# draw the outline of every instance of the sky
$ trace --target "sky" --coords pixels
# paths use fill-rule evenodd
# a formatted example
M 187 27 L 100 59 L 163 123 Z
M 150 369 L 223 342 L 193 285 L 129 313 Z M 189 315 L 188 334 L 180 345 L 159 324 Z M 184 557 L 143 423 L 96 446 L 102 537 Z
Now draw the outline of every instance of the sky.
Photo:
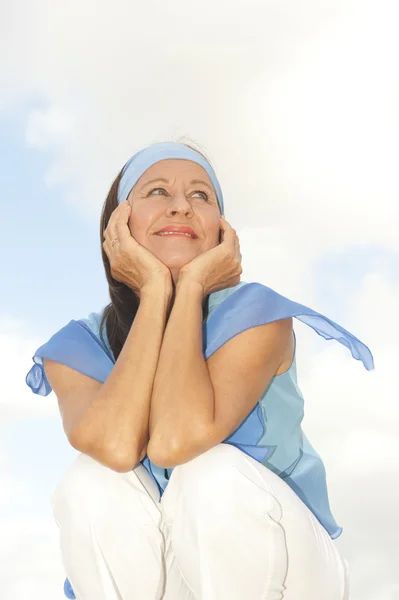
M 110 301 L 100 253 L 99 223 L 101 208 L 114 177 L 132 154 L 150 143 L 184 138 L 202 147 L 213 163 L 224 193 L 226 218 L 238 232 L 243 260 L 243 280 L 263 283 L 335 320 L 367 344 L 374 355 L 376 370 L 369 372 L 341 345 L 323 340 L 304 325 L 297 322 L 299 385 L 305 397 L 304 431 L 325 462 L 332 513 L 345 532 L 335 542 L 350 565 L 352 600 L 398 600 L 399 460 L 399 399 L 397 390 L 399 277 L 399 213 L 397 168 L 399 153 L 398 7 L 395 0 L 229 0 L 113 1 L 14 0 L 0 3 L 0 131 L 1 227 L 0 361 L 2 372 L 0 407 L 0 577 L 2 600 L 62 600 L 65 574 L 58 545 L 58 530 L 52 515 L 49 497 L 76 453 L 65 437 L 54 392 L 46 397 L 35 396 L 25 383 L 35 350 L 71 320 L 99 311 Z

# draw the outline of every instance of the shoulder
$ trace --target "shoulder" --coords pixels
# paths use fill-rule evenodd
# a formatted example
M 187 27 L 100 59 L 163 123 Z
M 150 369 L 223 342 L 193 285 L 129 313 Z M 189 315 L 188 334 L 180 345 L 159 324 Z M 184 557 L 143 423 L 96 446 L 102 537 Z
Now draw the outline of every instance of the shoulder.
M 224 304 L 220 308 L 223 312 L 224 317 L 233 314 L 238 311 L 245 310 L 247 317 L 246 322 L 242 323 L 240 329 L 248 331 L 245 335 L 238 336 L 235 344 L 248 348 L 247 344 L 254 345 L 259 349 L 263 346 L 265 353 L 271 344 L 277 353 L 283 351 L 282 361 L 278 368 L 276 375 L 286 372 L 292 364 L 295 350 L 295 341 L 293 327 L 293 318 L 289 315 L 279 314 L 275 320 L 267 318 L 266 315 L 271 315 L 274 306 L 279 305 L 285 298 L 269 287 L 257 282 L 240 281 L 236 286 L 218 291 L 210 295 L 209 304 L 209 314 L 218 306 Z M 253 321 L 253 306 L 261 308 L 262 316 L 259 320 Z
M 293 304 L 289 299 L 283 296 L 271 288 L 258 282 L 251 282 L 241 281 L 235 286 L 226 288 L 210 294 L 209 299 L 209 312 L 213 310 L 220 304 L 224 304 L 230 306 L 235 306 L 239 304 L 249 304 L 255 301 L 259 301 L 263 302 L 267 301 L 271 309 L 276 305 L 286 302 Z
M 238 290 L 244 286 L 248 285 L 248 283 L 244 281 L 240 281 L 236 286 L 231 287 L 220 290 L 209 295 L 209 314 L 221 303 Z
M 78 319 L 77 323 L 89 330 L 91 334 L 95 336 L 101 345 L 114 361 L 113 353 L 108 340 L 106 325 L 106 319 L 103 323 L 101 328 L 101 325 L 105 309 L 105 307 L 98 312 L 92 312 L 86 317 Z
M 93 333 L 98 336 L 100 335 L 100 327 L 101 321 L 103 314 L 103 310 L 98 312 L 91 312 L 88 316 L 77 319 L 78 323 L 83 325 L 89 329 Z

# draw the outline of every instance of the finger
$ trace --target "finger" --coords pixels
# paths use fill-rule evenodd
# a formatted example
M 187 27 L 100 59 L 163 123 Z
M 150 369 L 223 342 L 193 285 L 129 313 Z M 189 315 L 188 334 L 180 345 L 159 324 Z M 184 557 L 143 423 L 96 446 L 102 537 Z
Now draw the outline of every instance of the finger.
M 126 205 L 127 207 L 129 202 L 125 201 L 124 202 L 118 205 L 113 211 L 108 221 L 107 227 L 112 226 L 114 223 L 126 209 Z
M 107 257 L 110 262 L 110 242 L 107 240 L 105 240 L 102 245 L 103 250 Z
M 226 231 L 231 231 L 234 235 L 238 235 L 237 234 L 236 230 L 232 227 L 228 221 L 227 221 L 222 217 L 220 217 L 220 225 L 222 230 L 228 232 Z
M 235 248 L 236 246 L 237 235 L 235 230 L 227 221 L 222 218 L 221 219 L 220 224 L 221 222 L 222 236 L 222 243 L 224 242 L 234 246 Z
M 241 279 L 241 275 L 237 275 L 229 279 L 225 282 L 225 287 L 233 287 L 239 283 L 240 283 Z
M 128 220 L 130 215 L 130 210 L 126 209 L 125 213 L 116 221 L 114 225 L 115 235 L 119 240 L 121 245 L 125 239 L 133 240 L 135 244 L 139 245 L 138 243 L 132 235 L 129 228 L 128 224 Z
M 131 208 L 129 204 L 123 204 L 117 207 L 111 217 L 109 223 L 107 227 L 107 237 L 112 241 L 116 238 L 120 239 L 120 241 L 128 235 L 130 235 L 130 231 L 128 226 L 128 222 L 131 212 Z
M 232 229 L 232 228 L 230 224 L 224 217 L 220 217 L 220 225 L 222 229 L 227 231 L 228 229 Z
M 235 244 L 236 250 L 239 254 L 240 252 L 240 242 L 238 236 L 236 236 Z
M 117 206 L 112 213 L 110 217 L 106 228 L 104 232 L 104 238 L 106 235 L 111 236 L 114 232 L 114 226 L 118 219 L 124 218 L 125 214 L 130 215 L 130 210 L 131 208 L 127 200 Z

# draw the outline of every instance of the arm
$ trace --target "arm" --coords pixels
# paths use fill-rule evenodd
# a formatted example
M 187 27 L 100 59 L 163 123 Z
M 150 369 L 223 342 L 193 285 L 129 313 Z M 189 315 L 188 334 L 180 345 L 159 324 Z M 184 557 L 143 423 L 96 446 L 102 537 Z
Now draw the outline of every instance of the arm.
M 282 363 L 292 339 L 292 319 L 287 319 L 252 328 L 243 332 L 227 342 L 205 362 L 202 351 L 202 288 L 194 281 L 182 278 L 178 283 L 174 305 L 164 335 L 151 401 L 150 426 L 150 439 L 147 450 L 148 457 L 156 464 L 163 467 L 169 467 L 186 462 L 224 440 L 241 424 L 257 403 Z
M 193 430 L 200 429 L 213 421 L 214 409 L 214 392 L 202 351 L 202 312 L 203 290 L 195 281 L 182 278 L 177 283 L 174 304 L 165 331 L 152 393 L 149 429 L 150 439 L 147 450 L 148 456 L 156 464 L 160 459 L 159 452 L 167 456 L 184 437 L 188 426 Z
M 145 456 L 148 438 L 149 408 L 154 377 L 156 370 L 166 322 L 166 317 L 172 289 L 167 283 L 158 282 L 142 290 L 138 309 L 125 343 L 117 360 L 110 374 L 91 403 L 80 416 L 71 436 L 71 444 L 76 448 L 96 458 L 104 457 L 103 462 L 107 461 L 118 466 L 119 471 L 129 471 Z

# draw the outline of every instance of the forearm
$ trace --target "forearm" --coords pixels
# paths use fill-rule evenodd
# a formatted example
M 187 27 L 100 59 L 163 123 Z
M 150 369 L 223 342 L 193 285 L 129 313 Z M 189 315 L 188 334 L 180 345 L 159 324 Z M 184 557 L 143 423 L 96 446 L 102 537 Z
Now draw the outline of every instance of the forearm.
M 171 294 L 166 286 L 161 284 L 144 291 L 141 296 L 139 306 L 125 343 L 111 372 L 96 397 L 85 414 L 79 429 L 93 450 L 93 446 L 111 462 L 123 466 L 128 470 L 134 467 L 146 450 L 149 436 L 149 411 L 153 384 L 166 323 L 166 317 Z
M 185 437 L 195 438 L 196 434 L 201 434 L 214 420 L 214 391 L 202 350 L 202 288 L 194 281 L 184 278 L 177 283 L 174 304 L 165 331 L 152 393 L 150 415 L 150 439 L 147 453 L 156 457 L 158 452 L 169 454 L 178 449 L 184 442 Z

